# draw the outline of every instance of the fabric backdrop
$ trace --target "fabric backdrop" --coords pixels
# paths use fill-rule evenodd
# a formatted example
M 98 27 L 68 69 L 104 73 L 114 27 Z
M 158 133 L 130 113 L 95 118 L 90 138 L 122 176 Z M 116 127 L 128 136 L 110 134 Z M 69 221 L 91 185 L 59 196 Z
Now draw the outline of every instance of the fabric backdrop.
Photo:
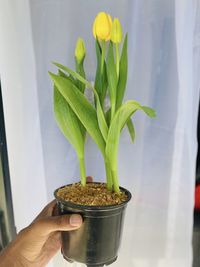
M 192 249 L 191 245 L 193 217 L 193 196 L 195 176 L 195 163 L 197 147 L 196 130 L 199 96 L 200 74 L 200 0 L 95 0 L 0 0 L 0 71 L 2 86 L 9 159 L 16 226 L 18 230 L 27 225 L 47 202 L 52 199 L 54 189 L 61 185 L 79 180 L 79 171 L 75 151 L 63 137 L 55 123 L 52 108 L 52 86 L 47 70 L 56 71 L 50 61 L 57 61 L 73 67 L 75 42 L 79 36 L 85 39 L 87 51 L 86 66 L 87 78 L 92 81 L 95 73 L 95 59 L 94 40 L 92 34 L 92 23 L 95 16 L 99 11 L 107 11 L 114 17 L 119 17 L 125 30 L 129 32 L 129 73 L 126 98 L 134 99 L 157 110 L 157 118 L 151 120 L 139 111 L 134 117 L 136 132 L 136 142 L 131 144 L 128 132 L 124 130 L 120 141 L 119 156 L 119 175 L 121 185 L 130 189 L 134 197 L 127 209 L 123 238 L 118 260 L 113 266 L 142 267 L 192 267 Z M 94 176 L 95 180 L 103 181 L 105 176 L 102 158 L 95 144 L 88 137 L 86 148 L 86 156 L 87 174 Z M 68 266 L 59 254 L 49 266 Z

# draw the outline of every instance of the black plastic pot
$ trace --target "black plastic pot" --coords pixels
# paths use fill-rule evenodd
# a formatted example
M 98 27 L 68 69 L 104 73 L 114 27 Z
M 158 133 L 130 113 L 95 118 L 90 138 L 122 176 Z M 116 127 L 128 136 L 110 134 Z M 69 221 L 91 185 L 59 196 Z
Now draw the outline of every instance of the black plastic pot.
M 63 256 L 67 261 L 72 262 L 78 262 L 86 264 L 89 267 L 100 267 L 111 264 L 117 259 L 118 251 L 120 244 L 123 226 L 124 215 L 127 204 L 131 198 L 131 193 L 127 190 L 121 187 L 119 188 L 125 192 L 128 197 L 127 201 L 119 205 L 105 206 L 87 206 L 77 205 L 63 200 L 59 198 L 56 194 L 60 187 L 54 193 L 55 197 L 57 201 L 60 215 L 66 214 L 70 214 L 74 213 L 82 215 L 83 219 L 83 223 L 81 227 L 77 230 L 65 232 L 62 232 L 61 236 L 62 238 L 62 252 Z

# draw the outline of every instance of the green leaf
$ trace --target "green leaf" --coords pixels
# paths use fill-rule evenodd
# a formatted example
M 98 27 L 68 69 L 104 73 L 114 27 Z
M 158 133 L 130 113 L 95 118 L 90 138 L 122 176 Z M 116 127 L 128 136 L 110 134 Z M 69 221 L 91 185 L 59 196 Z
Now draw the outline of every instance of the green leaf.
M 72 75 L 67 76 L 64 72 L 59 69 L 58 72 L 59 76 L 63 77 L 71 81 L 75 86 L 77 85 L 77 81 L 74 79 Z M 84 138 L 84 142 L 85 141 L 86 135 L 86 131 L 84 127 L 80 121 L 81 120 L 77 120 L 79 121 L 79 126 L 81 131 Z M 65 99 L 66 105 L 68 105 L 68 103 L 66 101 Z M 72 109 L 71 111 L 73 112 Z
M 58 72 L 59 76 L 66 78 L 69 78 L 64 72 L 59 69 Z
M 109 128 L 111 117 L 111 108 L 110 108 L 106 111 L 105 115 L 106 121 Z
M 126 87 L 127 78 L 128 66 L 127 46 L 128 39 L 128 35 L 126 34 L 123 45 L 120 62 L 119 71 L 119 79 L 117 88 L 116 105 L 116 109 L 118 109 L 121 105 L 123 100 Z
M 155 110 L 151 108 L 146 106 L 142 106 L 142 109 L 149 117 L 154 118 L 156 117 L 156 111 Z
M 141 106 L 138 102 L 131 100 L 123 104 L 117 111 L 114 116 L 110 126 L 109 129 L 108 136 L 106 144 L 106 151 L 105 149 L 106 155 L 106 159 L 109 164 L 111 171 L 116 177 L 112 177 L 115 190 L 117 191 L 119 184 L 118 186 L 117 175 L 117 154 L 120 135 L 120 133 L 123 128 L 128 120 L 135 111 L 139 109 L 139 110 L 143 110 L 148 116 L 153 117 L 155 116 L 155 112 L 153 109 Z
M 96 98 L 97 106 L 97 115 L 98 123 L 99 127 L 105 141 L 107 139 L 108 129 L 108 128 L 101 105 L 98 94 L 97 93 L 94 87 L 90 83 L 77 73 L 67 67 L 62 65 L 58 63 L 54 63 L 55 65 L 63 70 L 68 72 L 70 74 L 75 77 L 80 81 L 84 83 L 88 88 L 92 90 Z
M 96 49 L 97 61 L 97 66 L 95 80 L 95 86 L 94 86 L 99 96 L 99 98 L 101 98 L 102 90 L 102 85 L 101 68 L 101 48 L 99 43 L 97 39 L 95 45 Z
M 96 103 L 97 107 L 97 113 L 98 123 L 102 134 L 105 141 L 106 141 L 108 133 L 108 128 L 106 120 L 104 116 L 104 115 L 99 99 Z
M 72 82 L 76 87 L 77 85 L 77 79 L 76 81 L 72 75 L 68 75 L 59 69 L 58 72 L 59 76 L 69 79 L 71 82 L 72 80 Z
M 94 140 L 99 147 L 103 155 L 105 154 L 105 142 L 101 132 L 99 128 L 96 110 L 95 109 L 75 85 L 69 80 L 65 78 L 56 75 L 50 72 L 48 73 L 51 77 L 57 88 L 62 95 L 68 103 L 77 116 L 88 132 Z
M 54 85 L 54 112 L 56 120 L 57 123 L 61 131 L 66 138 L 69 142 L 73 146 L 77 153 L 77 155 L 82 156 L 84 155 L 84 138 L 79 126 L 79 120 L 58 89 Z
M 95 86 L 94 86 L 99 96 L 100 102 L 103 109 L 104 105 L 104 102 L 107 90 L 107 81 L 106 64 L 104 60 L 103 69 L 103 74 L 101 74 L 101 68 L 102 52 L 101 47 L 97 39 L 96 40 L 95 46 L 96 48 L 97 62 L 97 66 L 95 80 Z
M 103 75 L 103 79 L 102 84 L 103 84 L 102 93 L 100 100 L 102 104 L 102 108 L 104 105 L 104 103 L 107 91 L 108 84 L 107 77 L 107 73 L 106 68 L 107 70 L 106 63 L 104 63 Z
M 135 138 L 135 131 L 133 123 L 131 119 L 129 118 L 127 122 L 127 125 L 129 132 L 132 142 L 134 142 Z
M 56 121 L 58 125 L 58 126 L 63 134 L 76 151 L 80 163 L 80 167 L 81 183 L 84 187 L 86 183 L 86 174 L 85 169 L 84 154 L 85 132 L 85 128 L 84 130 L 83 126 L 74 112 L 68 104 L 67 102 L 56 87 L 54 84 L 54 112 Z
M 110 42 L 109 50 L 108 51 L 107 62 L 107 66 L 106 71 L 107 69 L 108 88 L 110 98 L 111 108 L 111 119 L 113 118 L 115 111 L 116 98 L 117 80 L 117 76 L 115 63 L 114 59 L 113 46 L 112 42 Z

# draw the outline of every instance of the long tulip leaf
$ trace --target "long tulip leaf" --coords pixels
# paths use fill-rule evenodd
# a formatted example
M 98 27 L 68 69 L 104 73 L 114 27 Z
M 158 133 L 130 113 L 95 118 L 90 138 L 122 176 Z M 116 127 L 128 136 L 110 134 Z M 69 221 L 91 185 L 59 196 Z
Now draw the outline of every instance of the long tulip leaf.
M 67 74 L 66 74 L 62 71 L 59 69 L 58 72 L 59 76 L 63 77 L 70 80 L 76 87 L 77 83 L 77 80 L 74 79 L 72 75 L 67 76 Z M 83 125 L 80 121 L 81 120 L 78 120 L 79 126 L 83 136 L 85 142 L 86 135 L 86 131 Z M 66 101 L 65 99 L 65 101 L 68 106 L 68 103 Z M 71 112 L 73 112 L 72 109 Z
M 104 113 L 102 109 L 98 94 L 97 93 L 95 89 L 91 84 L 90 82 L 89 82 L 77 73 L 69 68 L 58 63 L 54 63 L 55 65 L 63 70 L 68 72 L 70 74 L 75 77 L 80 81 L 84 83 L 88 88 L 92 90 L 95 96 L 97 104 L 97 116 L 99 127 L 105 141 L 107 139 L 108 129 L 108 127 L 105 118 Z
M 153 109 L 141 106 L 138 102 L 131 100 L 123 104 L 117 111 L 114 116 L 110 126 L 109 129 L 108 136 L 106 144 L 106 158 L 108 163 L 109 161 L 109 165 L 113 174 L 117 172 L 117 154 L 120 135 L 120 133 L 122 129 L 125 125 L 128 120 L 131 116 L 136 110 L 143 110 L 147 115 L 151 117 L 155 117 L 155 112 Z M 115 186 L 115 187 L 117 191 L 118 185 L 119 184 L 116 185 L 117 182 L 113 176 L 113 182 Z
M 96 49 L 97 61 L 97 66 L 95 80 L 95 86 L 94 86 L 99 96 L 99 98 L 101 98 L 102 90 L 102 86 L 101 69 L 101 48 L 99 43 L 97 39 L 95 45 Z
M 103 109 L 104 105 L 104 102 L 107 90 L 107 77 L 106 68 L 106 64 L 104 61 L 103 68 L 103 72 L 102 74 L 101 67 L 102 55 L 102 51 L 98 40 L 96 38 L 96 42 L 95 44 L 96 48 L 97 62 L 97 66 L 95 80 L 95 86 L 94 86 L 99 96 L 100 102 Z
M 104 103 L 107 91 L 108 84 L 107 77 L 107 73 L 106 68 L 107 70 L 106 63 L 105 61 L 103 71 L 103 76 L 102 80 L 103 78 L 102 84 L 103 88 L 102 86 L 102 92 L 100 100 L 102 104 L 102 108 L 104 105 Z
M 62 95 L 68 103 L 77 116 L 88 132 L 94 140 L 99 147 L 103 155 L 104 155 L 105 151 L 105 142 L 101 132 L 99 128 L 96 110 L 95 109 L 86 98 L 83 93 L 81 93 L 79 89 L 69 80 L 49 72 L 49 74 L 51 77 L 57 88 Z
M 107 72 L 108 86 L 108 90 L 110 98 L 111 108 L 111 120 L 113 117 L 115 112 L 116 98 L 117 80 L 117 76 L 115 63 L 114 59 L 113 46 L 112 42 L 110 42 L 107 59 L 107 69 L 106 67 Z
M 67 102 L 57 88 L 54 85 L 54 112 L 56 120 L 57 123 L 61 131 L 66 138 L 71 144 L 74 148 L 79 156 L 83 156 L 84 154 L 84 139 L 81 131 L 79 125 L 79 120 Z
M 128 64 L 127 46 L 128 39 L 128 35 L 126 34 L 123 45 L 120 61 L 119 72 L 119 79 L 117 89 L 116 107 L 117 110 L 121 105 L 124 97 L 124 96 L 126 85 L 127 80 Z

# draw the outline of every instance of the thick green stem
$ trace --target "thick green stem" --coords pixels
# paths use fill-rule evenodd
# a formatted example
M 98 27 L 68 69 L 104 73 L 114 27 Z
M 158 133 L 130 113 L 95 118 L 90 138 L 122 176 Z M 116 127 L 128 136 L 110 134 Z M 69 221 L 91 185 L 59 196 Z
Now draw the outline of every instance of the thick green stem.
M 86 184 L 86 177 L 85 162 L 84 157 L 79 157 L 79 164 L 80 168 L 81 182 L 82 186 L 85 186 Z
M 117 171 L 115 170 L 111 170 L 112 179 L 113 183 L 114 190 L 117 194 L 118 193 L 120 192 L 118 178 Z
M 116 66 L 117 80 L 119 77 L 119 48 L 118 43 L 115 44 L 116 54 Z
M 105 56 L 105 47 L 106 43 L 104 39 L 102 42 L 102 48 L 101 63 L 101 75 L 103 75 L 103 71 Z
M 107 189 L 110 191 L 112 191 L 113 187 L 113 184 L 111 172 L 109 165 L 107 161 L 105 161 L 105 167 L 106 173 L 107 185 Z

